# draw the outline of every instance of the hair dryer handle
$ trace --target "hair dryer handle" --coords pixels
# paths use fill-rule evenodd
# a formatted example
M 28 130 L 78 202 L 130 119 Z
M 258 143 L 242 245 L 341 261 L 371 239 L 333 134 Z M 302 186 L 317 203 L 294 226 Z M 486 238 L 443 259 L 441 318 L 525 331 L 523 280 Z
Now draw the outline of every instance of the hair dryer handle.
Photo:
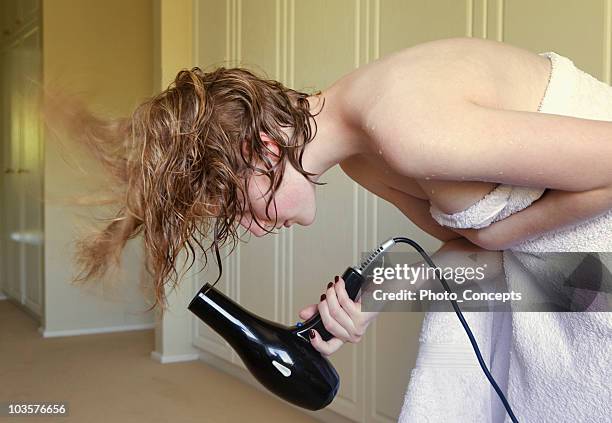
M 304 322 L 298 329 L 296 333 L 304 339 L 309 341 L 309 333 L 310 329 L 314 329 L 319 333 L 323 340 L 327 341 L 335 336 L 331 335 L 325 328 L 320 315 L 317 313 Z M 361 274 L 351 267 L 349 267 L 342 276 L 345 283 L 345 288 L 350 299 L 355 300 L 361 288 L 364 279 Z

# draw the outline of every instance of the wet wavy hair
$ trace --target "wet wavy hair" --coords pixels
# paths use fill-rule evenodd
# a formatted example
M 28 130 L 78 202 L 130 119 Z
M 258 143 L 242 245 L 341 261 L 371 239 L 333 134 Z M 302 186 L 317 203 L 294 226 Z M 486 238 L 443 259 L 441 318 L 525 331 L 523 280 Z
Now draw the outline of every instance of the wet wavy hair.
M 282 180 L 287 161 L 311 182 L 318 184 L 302 166 L 303 147 L 316 136 L 316 124 L 307 99 L 310 95 L 286 87 L 279 82 L 261 77 L 248 69 L 220 67 L 209 73 L 196 67 L 180 71 L 167 89 L 138 106 L 129 118 L 109 120 L 99 118 L 81 108 L 71 114 L 72 134 L 101 162 L 119 184 L 120 194 L 115 197 L 117 212 L 102 229 L 77 241 L 75 258 L 79 271 L 74 282 L 82 282 L 104 276 L 112 263 L 120 264 L 120 254 L 128 240 L 142 233 L 145 253 L 145 268 L 152 277 L 155 301 L 148 311 L 160 305 L 162 314 L 166 305 L 165 286 L 170 282 L 174 288 L 179 283 L 178 256 L 184 248 L 191 259 L 188 269 L 195 263 L 196 249 L 201 250 L 205 267 L 208 262 L 206 251 L 214 249 L 219 272 L 216 282 L 222 277 L 222 267 L 219 248 L 230 241 L 232 253 L 239 239 L 237 232 L 241 216 L 251 209 L 247 193 L 247 178 L 251 172 L 265 173 L 270 182 L 267 210 Z M 269 159 L 270 151 L 260 137 L 260 130 L 278 144 L 280 156 L 276 164 Z M 280 128 L 292 128 L 288 136 Z M 264 164 L 264 168 L 255 167 L 258 162 Z M 208 249 L 202 244 L 210 242 Z

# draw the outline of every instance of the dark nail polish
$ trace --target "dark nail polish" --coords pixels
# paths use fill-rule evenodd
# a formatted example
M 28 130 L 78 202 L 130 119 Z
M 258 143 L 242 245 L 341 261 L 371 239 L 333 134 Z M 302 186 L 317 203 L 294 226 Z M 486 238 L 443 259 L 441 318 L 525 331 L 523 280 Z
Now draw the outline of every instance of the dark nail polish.
M 314 330 L 311 329 L 309 332 L 309 336 L 311 339 L 315 338 L 315 334 Z
M 320 301 L 324 301 L 326 298 L 326 294 L 322 294 L 320 298 Z
M 335 276 L 334 281 L 337 282 L 339 281 L 339 276 Z
M 332 287 L 333 283 L 331 282 L 329 282 L 327 286 L 328 289 Z

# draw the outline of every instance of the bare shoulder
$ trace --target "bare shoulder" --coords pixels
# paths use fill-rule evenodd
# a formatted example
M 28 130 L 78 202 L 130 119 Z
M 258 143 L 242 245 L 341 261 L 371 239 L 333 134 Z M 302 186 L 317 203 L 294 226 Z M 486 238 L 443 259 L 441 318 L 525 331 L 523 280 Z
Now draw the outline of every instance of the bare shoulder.
M 547 59 L 525 49 L 498 41 L 468 37 L 455 37 L 425 42 L 387 55 L 355 71 L 351 88 L 351 95 L 360 96 L 358 104 L 367 104 L 367 110 L 371 108 L 384 98 L 389 98 L 391 94 L 408 96 L 421 102 L 450 101 L 467 99 L 478 103 L 485 102 L 501 107 L 503 100 L 499 85 L 502 81 L 511 93 L 527 84 L 526 76 L 545 72 Z
M 389 164 L 398 170 L 406 170 L 398 163 L 424 150 L 422 145 L 416 145 L 414 140 L 436 140 L 445 128 L 456 127 L 471 103 L 496 108 L 508 108 L 528 110 L 535 108 L 545 87 L 548 60 L 532 52 L 512 45 L 490 40 L 465 37 L 457 37 L 426 42 L 391 54 L 369 64 L 362 69 L 359 76 L 356 72 L 352 105 L 354 115 L 372 144 L 372 151 L 378 151 Z M 428 176 L 428 164 L 440 158 L 419 156 L 423 161 L 420 166 L 410 166 L 414 172 L 405 175 L 417 178 Z

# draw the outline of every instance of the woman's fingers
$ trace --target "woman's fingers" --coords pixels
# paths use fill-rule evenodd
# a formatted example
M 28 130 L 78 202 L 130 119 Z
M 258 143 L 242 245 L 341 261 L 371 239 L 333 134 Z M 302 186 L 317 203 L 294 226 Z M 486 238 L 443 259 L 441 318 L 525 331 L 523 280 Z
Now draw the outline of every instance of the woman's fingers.
M 337 298 L 339 303 L 353 321 L 357 321 L 360 317 L 359 314 L 361 311 L 360 303 L 358 300 L 359 306 L 349 297 L 345 287 L 345 282 L 340 276 L 338 282 L 336 282 L 334 286 L 336 293 Z
M 338 294 L 342 291 L 348 299 L 348 296 L 342 285 L 337 285 L 341 282 L 339 281 L 329 287 L 326 293 L 326 299 L 330 316 L 340 324 L 350 336 L 342 339 L 346 342 L 358 342 L 360 337 L 353 319 L 359 321 L 359 316 L 353 314 L 353 316 L 349 315 L 339 302 Z
M 343 340 L 347 340 L 351 337 L 347 330 L 340 325 L 330 314 L 327 301 L 324 294 L 321 298 L 321 302 L 318 304 L 318 310 L 325 328 L 328 332 L 334 336 Z
M 338 350 L 345 342 L 338 338 L 332 338 L 328 341 L 324 341 L 316 330 L 311 329 L 309 334 L 311 343 L 315 349 L 325 356 L 329 356 Z
M 306 320 L 313 316 L 317 311 L 317 304 L 312 304 L 304 308 L 299 311 L 299 315 L 301 319 Z
M 363 335 L 370 321 L 374 319 L 379 313 L 378 311 L 367 312 L 362 310 L 362 299 L 361 295 L 356 301 L 351 300 L 346 291 L 344 282 L 342 278 L 339 278 L 339 280 L 336 284 L 336 291 L 339 303 L 351 318 L 355 326 L 358 335 Z
M 356 343 L 360 341 L 370 320 L 370 315 L 376 315 L 376 313 L 365 313 L 361 311 L 361 299 L 354 301 L 349 297 L 345 287 L 345 281 L 337 276 L 337 281 L 328 284 L 326 293 L 321 296 L 321 301 L 317 304 L 310 305 L 300 310 L 299 315 L 302 319 L 309 319 L 318 311 L 325 329 L 335 337 L 325 342 L 317 331 L 311 330 L 310 339 L 313 346 L 323 355 L 331 355 L 336 351 L 346 342 Z

